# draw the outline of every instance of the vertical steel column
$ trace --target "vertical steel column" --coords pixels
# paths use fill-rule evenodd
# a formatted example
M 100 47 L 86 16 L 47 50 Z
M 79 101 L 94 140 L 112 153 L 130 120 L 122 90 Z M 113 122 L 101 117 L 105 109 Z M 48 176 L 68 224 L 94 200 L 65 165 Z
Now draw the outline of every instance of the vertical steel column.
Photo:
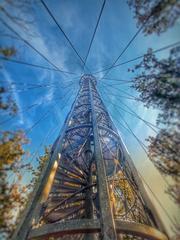
M 92 193 L 92 189 L 88 188 L 86 191 L 85 204 L 86 218 L 89 219 L 93 219 L 93 204 Z M 92 183 L 92 173 L 91 168 L 92 156 L 92 152 L 90 146 L 90 135 L 89 138 L 86 143 L 85 148 L 85 160 L 89 163 L 88 168 L 88 177 L 87 182 L 88 180 L 88 185 L 91 185 Z M 86 233 L 84 237 L 84 240 L 95 240 L 95 238 L 94 234 L 90 234 Z M 88 116 L 88 120 L 90 123 L 90 110 Z M 90 100 L 89 103 L 90 105 Z
M 92 122 L 93 127 L 94 145 L 94 156 L 97 168 L 97 184 L 99 200 L 100 209 L 101 217 L 100 215 L 101 227 L 101 232 L 103 236 L 103 240 L 113 240 L 117 239 L 115 227 L 115 224 L 112 211 L 110 204 L 109 191 L 107 182 L 106 178 L 106 174 L 105 165 L 102 154 L 100 141 L 99 138 L 98 128 L 95 110 L 94 105 L 94 100 L 92 90 L 92 84 L 93 84 L 89 79 L 89 90 L 91 106 Z

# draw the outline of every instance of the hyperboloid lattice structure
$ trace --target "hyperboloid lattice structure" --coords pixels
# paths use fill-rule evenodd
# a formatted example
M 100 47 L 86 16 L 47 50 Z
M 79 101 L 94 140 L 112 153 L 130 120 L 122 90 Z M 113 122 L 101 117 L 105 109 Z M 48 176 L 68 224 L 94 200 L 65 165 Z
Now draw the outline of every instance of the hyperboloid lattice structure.
M 95 240 L 102 239 L 106 240 L 115 239 L 167 239 L 163 225 L 153 205 L 149 199 L 136 169 L 106 109 L 96 88 L 96 79 L 91 75 L 84 75 L 80 80 L 80 88 L 77 96 L 73 104 L 58 138 L 53 145 L 49 160 L 44 169 L 18 227 L 14 235 L 13 239 L 19 240 L 28 239 L 91 239 Z

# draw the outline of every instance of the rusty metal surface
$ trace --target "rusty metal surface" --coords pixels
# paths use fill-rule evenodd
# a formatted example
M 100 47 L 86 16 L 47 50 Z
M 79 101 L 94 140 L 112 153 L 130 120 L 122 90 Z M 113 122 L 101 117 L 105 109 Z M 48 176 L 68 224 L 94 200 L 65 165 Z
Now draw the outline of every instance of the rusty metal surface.
M 99 220 L 79 219 L 80 220 L 75 219 L 77 220 L 71 220 L 61 223 L 56 223 L 43 225 L 42 227 L 32 230 L 29 235 L 29 239 L 47 239 L 52 236 L 54 236 L 59 239 L 64 239 L 62 238 L 66 236 L 68 240 L 68 235 L 73 235 L 80 234 L 77 236 L 84 236 L 85 233 L 90 233 L 90 236 L 93 236 L 94 233 L 100 233 L 101 229 Z M 167 240 L 166 236 L 156 229 L 143 224 L 136 223 L 130 222 L 125 222 L 118 220 L 115 221 L 117 234 L 118 235 L 117 239 L 128 239 L 138 239 L 161 240 Z

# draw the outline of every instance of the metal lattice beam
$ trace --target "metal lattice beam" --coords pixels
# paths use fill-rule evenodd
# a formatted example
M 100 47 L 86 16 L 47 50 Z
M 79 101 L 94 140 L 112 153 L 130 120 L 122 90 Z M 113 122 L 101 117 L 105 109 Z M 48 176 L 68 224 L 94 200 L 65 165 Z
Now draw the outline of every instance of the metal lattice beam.
M 138 175 L 137 171 L 116 129 L 96 88 L 96 79 L 90 75 L 84 75 L 80 80 L 80 89 L 58 138 L 53 145 L 50 158 L 44 169 L 18 227 L 13 236 L 13 240 L 37 239 L 35 238 L 48 239 L 49 236 L 56 237 L 63 240 L 68 239 L 98 240 L 99 239 L 107 240 L 126 239 L 154 239 L 164 240 L 168 238 L 161 232 L 165 232 L 164 227 L 156 210 L 149 199 L 142 182 Z
M 98 220 L 94 220 L 85 219 L 81 220 L 77 220 L 67 221 L 63 223 L 59 223 L 49 224 L 43 226 L 37 229 L 33 229 L 30 233 L 28 239 L 48 239 L 48 237 L 54 236 L 59 237 L 70 234 L 85 233 L 100 233 L 101 231 L 100 224 Z M 167 239 L 166 235 L 165 235 L 156 229 L 153 228 L 142 224 L 125 222 L 115 220 L 117 234 L 122 234 L 120 233 L 126 234 L 126 233 L 134 235 L 138 237 L 140 237 L 153 240 L 167 240 Z

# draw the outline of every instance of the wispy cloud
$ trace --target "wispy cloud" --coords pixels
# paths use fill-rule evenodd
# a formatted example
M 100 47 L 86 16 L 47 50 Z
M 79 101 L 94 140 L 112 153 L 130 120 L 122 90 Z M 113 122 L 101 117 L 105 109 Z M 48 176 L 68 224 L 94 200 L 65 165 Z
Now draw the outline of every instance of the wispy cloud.
M 53 72 L 51 72 L 43 71 L 41 75 L 39 77 L 39 83 L 43 84 L 42 85 L 47 83 L 47 79 L 48 80 L 48 84 L 50 84 L 50 86 L 44 89 L 45 94 L 39 96 L 39 99 L 36 101 L 40 104 L 42 103 L 46 105 L 52 104 L 51 103 L 52 99 L 53 100 L 55 93 L 56 90 L 55 85 L 55 76 Z
M 4 69 L 2 73 L 3 73 L 3 76 L 6 82 L 7 82 L 11 89 L 11 96 L 12 98 L 15 102 L 18 108 L 18 124 L 19 124 L 23 125 L 25 121 L 24 122 L 24 117 L 22 111 L 22 105 L 17 89 L 15 84 L 13 84 L 14 81 L 13 80 L 9 72 L 8 72 Z

